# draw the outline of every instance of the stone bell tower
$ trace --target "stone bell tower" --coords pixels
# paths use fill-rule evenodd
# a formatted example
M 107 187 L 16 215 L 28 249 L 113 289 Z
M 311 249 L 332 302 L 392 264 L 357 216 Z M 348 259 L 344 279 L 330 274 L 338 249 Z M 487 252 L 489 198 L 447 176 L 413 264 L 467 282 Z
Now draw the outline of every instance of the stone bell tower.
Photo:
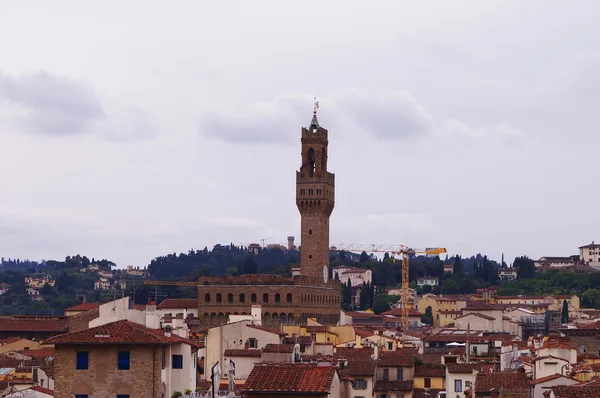
M 315 283 L 328 283 L 329 253 L 329 219 L 334 207 L 334 174 L 327 171 L 328 149 L 328 131 L 320 126 L 317 119 L 318 102 L 315 102 L 312 119 L 309 128 L 303 128 L 301 133 L 302 161 L 301 169 L 296 174 L 296 203 L 301 215 L 301 276 L 315 278 Z

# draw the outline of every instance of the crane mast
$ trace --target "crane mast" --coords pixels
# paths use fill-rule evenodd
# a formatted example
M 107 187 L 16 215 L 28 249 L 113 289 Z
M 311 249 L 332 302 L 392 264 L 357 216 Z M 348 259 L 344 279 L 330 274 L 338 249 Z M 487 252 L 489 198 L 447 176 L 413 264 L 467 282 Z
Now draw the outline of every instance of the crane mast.
M 410 309 L 408 303 L 410 295 L 409 286 L 409 259 L 410 255 L 420 254 L 433 255 L 437 255 L 448 252 L 445 248 L 435 247 L 437 248 L 417 249 L 411 248 L 405 245 L 373 244 L 341 244 L 335 246 L 339 251 L 362 252 L 380 252 L 389 253 L 400 256 L 402 261 L 401 268 L 401 295 L 402 301 L 401 316 L 401 320 L 403 331 L 408 331 L 409 327 L 409 315 Z

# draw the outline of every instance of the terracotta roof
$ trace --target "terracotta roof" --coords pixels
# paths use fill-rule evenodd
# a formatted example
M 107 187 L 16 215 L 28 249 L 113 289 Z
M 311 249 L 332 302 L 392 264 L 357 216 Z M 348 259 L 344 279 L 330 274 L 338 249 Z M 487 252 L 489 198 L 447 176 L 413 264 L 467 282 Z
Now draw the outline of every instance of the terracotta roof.
M 357 377 L 364 376 L 369 377 L 374 377 L 377 364 L 376 360 L 372 360 L 349 360 L 345 366 L 344 370 L 348 371 L 349 375 L 353 377 Z
M 33 390 L 44 394 L 53 396 L 54 395 L 54 391 L 49 389 L 38 386 L 35 386 L 31 388 Z
M 504 394 L 508 392 L 518 393 L 525 392 L 529 392 L 529 387 L 526 374 L 523 372 L 493 372 L 495 373 L 483 374 L 478 374 L 475 383 L 475 393 L 486 393 L 493 389 L 500 391 Z
M 334 353 L 334 359 L 360 360 L 370 360 L 372 355 L 374 354 L 374 349 L 367 347 L 359 348 L 337 347 Z
M 268 344 L 264 347 L 263 352 L 266 353 L 293 353 L 293 351 L 294 345 L 290 344 Z
M 445 377 L 446 373 L 446 367 L 444 366 L 435 367 L 425 366 L 415 366 L 414 371 L 414 377 Z
M 151 329 L 141 325 L 128 321 L 123 320 L 76 332 L 55 336 L 45 341 L 46 344 L 149 344 L 162 344 L 185 343 L 195 346 L 192 341 L 182 338 L 173 334 L 169 337 L 165 336 L 164 332 L 159 329 Z
M 472 373 L 474 369 L 475 370 L 479 370 L 481 365 L 477 364 L 467 364 L 451 363 L 446 366 L 448 367 L 447 368 L 449 373 Z
M 54 349 L 40 349 L 38 350 L 19 350 L 18 353 L 28 356 L 34 359 L 44 360 L 49 357 L 54 357 Z
M 227 357 L 233 356 L 248 357 L 261 357 L 262 353 L 262 350 L 256 349 L 226 349 L 224 352 L 224 356 Z
M 335 368 L 330 366 L 317 366 L 314 364 L 267 364 L 263 363 L 255 365 L 242 388 L 242 391 L 253 392 L 300 392 L 323 393 L 329 393 L 335 373 Z
M 555 398 L 595 398 L 600 397 L 600 385 L 580 385 L 566 386 L 553 386 L 552 389 Z
M 278 330 L 272 329 L 267 328 L 267 327 L 256 325 L 252 325 L 248 324 L 247 327 L 251 328 L 268 332 L 280 335 L 280 336 L 284 336 L 287 334 Z
M 100 307 L 101 303 L 91 303 L 85 302 L 87 303 L 82 303 L 65 309 L 65 311 L 87 311 L 95 309 Z
M 373 390 L 379 392 L 404 391 L 412 391 L 413 387 L 413 380 L 394 381 L 388 380 L 376 380 Z
M 383 351 L 379 354 L 378 361 L 378 366 L 401 367 L 410 367 L 414 366 L 414 362 L 415 352 L 413 348 L 400 348 L 394 351 Z
M 15 318 L 17 317 L 0 317 L 0 332 L 53 332 L 57 333 L 67 331 L 67 322 L 66 318 L 52 319 L 37 319 L 34 317 Z
M 430 389 L 418 388 L 414 388 L 412 398 L 433 398 L 437 397 L 439 392 L 443 391 L 445 390 L 437 389 Z
M 365 338 L 370 337 L 374 335 L 374 332 L 370 331 L 367 329 L 354 327 L 355 334 L 363 338 Z
M 157 309 L 169 309 L 190 308 L 198 308 L 198 299 L 164 299 L 161 303 L 157 305 Z
M 382 315 L 387 315 L 398 316 L 398 317 L 402 316 L 402 309 L 400 308 L 395 308 L 388 311 L 382 313 Z M 411 308 L 410 310 L 409 308 L 409 316 L 422 316 L 423 314 Z
M 461 316 L 456 318 L 456 319 L 460 319 L 469 316 L 473 316 L 488 320 L 495 320 L 495 318 L 491 316 L 479 313 L 469 312 L 471 313 L 464 314 Z
M 555 374 L 529 381 L 529 384 L 534 385 L 535 385 L 549 381 L 551 381 L 562 377 L 566 377 L 559 374 Z
M 327 326 L 319 326 L 315 325 L 313 326 L 308 326 L 306 327 L 306 331 L 310 333 L 311 332 L 327 332 Z

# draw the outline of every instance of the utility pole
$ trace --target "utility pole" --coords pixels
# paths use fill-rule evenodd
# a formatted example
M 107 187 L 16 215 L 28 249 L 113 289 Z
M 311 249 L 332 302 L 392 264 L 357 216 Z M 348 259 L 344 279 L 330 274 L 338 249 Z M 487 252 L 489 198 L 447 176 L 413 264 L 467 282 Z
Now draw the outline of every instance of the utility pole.
M 466 352 L 466 356 L 467 364 L 470 364 L 470 323 L 468 323 L 467 328 L 467 333 Z

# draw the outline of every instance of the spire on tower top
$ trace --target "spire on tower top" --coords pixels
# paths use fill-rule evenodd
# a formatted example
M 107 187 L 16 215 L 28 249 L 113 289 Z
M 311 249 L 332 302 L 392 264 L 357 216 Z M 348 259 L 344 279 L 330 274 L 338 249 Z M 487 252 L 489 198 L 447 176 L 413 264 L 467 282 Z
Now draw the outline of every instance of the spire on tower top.
M 309 129 L 316 129 L 320 127 L 317 118 L 317 113 L 319 106 L 319 104 L 315 96 L 314 98 L 314 102 L 313 115 Z

